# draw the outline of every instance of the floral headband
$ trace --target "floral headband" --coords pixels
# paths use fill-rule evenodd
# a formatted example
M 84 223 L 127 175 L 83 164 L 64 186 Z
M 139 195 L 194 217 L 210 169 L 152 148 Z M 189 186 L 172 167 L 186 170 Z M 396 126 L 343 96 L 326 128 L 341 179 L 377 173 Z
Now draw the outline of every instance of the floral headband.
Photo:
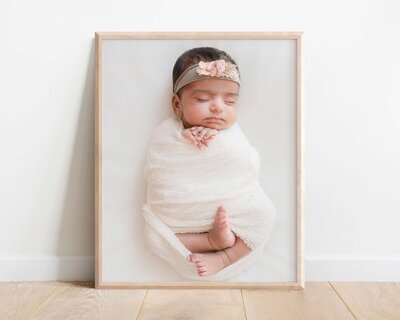
M 172 91 L 176 93 L 184 86 L 192 82 L 204 79 L 211 78 L 216 78 L 233 81 L 240 85 L 240 77 L 238 69 L 236 64 L 231 63 L 224 60 L 213 60 L 215 61 L 207 62 L 201 61 L 197 64 L 190 67 L 185 70 L 177 80 Z

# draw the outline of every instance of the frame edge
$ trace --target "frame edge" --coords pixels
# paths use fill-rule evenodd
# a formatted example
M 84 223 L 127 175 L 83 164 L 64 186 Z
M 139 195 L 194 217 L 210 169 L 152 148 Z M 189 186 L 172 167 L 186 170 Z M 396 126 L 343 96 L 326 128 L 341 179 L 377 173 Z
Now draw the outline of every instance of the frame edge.
M 99 288 L 102 284 L 102 173 L 102 135 L 101 131 L 102 125 L 101 123 L 102 119 L 102 99 L 101 95 L 102 91 L 102 37 L 99 33 L 95 33 L 95 288 Z
M 297 177 L 298 181 L 297 200 L 298 205 L 297 212 L 297 231 L 298 235 L 297 240 L 297 249 L 298 261 L 297 265 L 298 269 L 297 274 L 297 279 L 301 288 L 305 289 L 305 280 L 304 239 L 304 184 L 304 117 L 303 94 L 303 74 L 302 70 L 303 66 L 303 47 L 302 42 L 303 36 L 303 32 L 301 32 L 296 40 L 297 60 L 297 103 L 296 101 L 298 115 L 297 116 L 297 160 Z
M 302 48 L 303 31 L 299 32 L 95 32 L 95 289 L 123 288 L 130 289 L 197 289 L 201 288 L 222 289 L 305 289 L 304 250 L 304 213 L 303 206 L 304 202 L 303 195 L 304 174 L 303 161 L 304 144 L 303 129 L 303 101 Z M 254 40 L 258 39 L 271 40 L 296 40 L 297 72 L 296 79 L 296 86 L 297 92 L 296 96 L 297 120 L 297 195 L 298 206 L 296 215 L 297 219 L 297 280 L 292 282 L 262 283 L 237 283 L 215 282 L 211 284 L 192 282 L 170 283 L 166 282 L 149 284 L 137 283 L 129 283 L 103 282 L 102 275 L 102 96 L 102 40 L 117 40 L 140 39 L 144 40 L 161 39 L 218 39 L 222 37 L 227 40 L 237 40 L 241 39 Z
M 300 31 L 290 31 L 284 32 L 276 31 L 266 32 L 268 31 L 242 32 L 230 31 L 216 32 L 207 32 L 203 31 L 195 32 L 191 31 L 187 32 L 166 31 L 138 32 L 125 32 L 95 32 L 99 37 L 105 40 L 113 40 L 136 39 L 148 40 L 163 39 L 201 39 L 208 40 L 217 39 L 234 40 L 245 39 L 249 40 L 264 39 L 298 39 L 304 33 Z

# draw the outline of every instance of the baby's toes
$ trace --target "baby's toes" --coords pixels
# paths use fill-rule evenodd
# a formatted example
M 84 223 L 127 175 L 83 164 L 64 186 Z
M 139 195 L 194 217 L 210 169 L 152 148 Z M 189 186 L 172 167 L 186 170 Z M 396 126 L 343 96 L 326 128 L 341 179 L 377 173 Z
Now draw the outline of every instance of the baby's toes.
M 228 216 L 226 211 L 221 211 L 219 217 L 219 221 L 222 223 L 228 220 Z
M 194 259 L 194 263 L 196 266 L 197 267 L 204 266 L 204 263 L 196 257 Z
M 223 228 L 228 226 L 228 220 L 226 219 L 222 219 L 220 222 L 220 226 L 223 227 Z
M 203 276 L 207 274 L 207 271 L 205 270 L 203 271 L 198 271 L 198 274 L 199 276 Z
M 225 209 L 223 205 L 220 205 L 217 209 L 217 214 L 220 215 L 223 211 L 224 213 Z

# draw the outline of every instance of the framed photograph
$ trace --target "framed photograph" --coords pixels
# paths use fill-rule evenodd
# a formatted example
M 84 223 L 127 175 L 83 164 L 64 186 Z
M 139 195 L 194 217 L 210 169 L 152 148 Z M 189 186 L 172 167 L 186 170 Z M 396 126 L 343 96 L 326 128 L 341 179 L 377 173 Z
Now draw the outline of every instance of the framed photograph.
M 303 137 L 302 66 L 302 32 L 152 32 L 148 33 L 124 32 L 97 32 L 95 36 L 96 51 L 95 186 L 96 233 L 95 270 L 95 288 L 304 288 Z

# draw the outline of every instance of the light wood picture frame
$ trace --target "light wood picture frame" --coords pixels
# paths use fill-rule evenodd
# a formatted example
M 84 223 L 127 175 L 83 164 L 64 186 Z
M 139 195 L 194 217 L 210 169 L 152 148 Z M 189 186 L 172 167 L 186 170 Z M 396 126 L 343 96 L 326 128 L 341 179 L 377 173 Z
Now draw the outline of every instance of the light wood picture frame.
M 304 196 L 303 129 L 302 32 L 95 32 L 96 58 L 95 81 L 95 288 L 277 288 L 300 289 L 305 288 L 304 251 Z M 202 46 L 216 47 L 229 53 L 239 65 L 242 79 L 238 120 L 244 132 L 261 155 L 260 183 L 277 208 L 277 219 L 265 250 L 265 258 L 238 281 L 196 281 L 183 279 L 168 265 L 147 248 L 143 236 L 142 205 L 146 199 L 146 183 L 142 174 L 146 147 L 152 132 L 163 120 L 172 115 L 171 101 L 172 93 L 172 67 L 178 56 L 187 49 Z

